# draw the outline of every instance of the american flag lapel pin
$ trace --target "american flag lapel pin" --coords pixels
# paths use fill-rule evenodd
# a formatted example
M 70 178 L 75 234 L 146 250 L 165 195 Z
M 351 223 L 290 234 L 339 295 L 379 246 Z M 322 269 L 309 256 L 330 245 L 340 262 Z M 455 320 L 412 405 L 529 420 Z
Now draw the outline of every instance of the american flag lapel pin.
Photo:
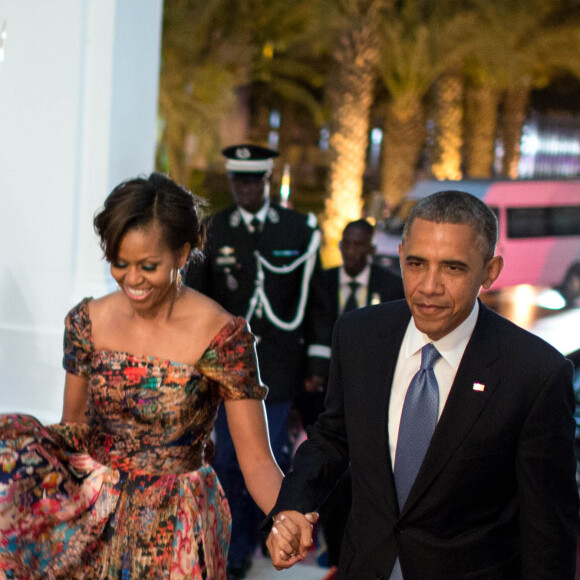
M 481 383 L 477 382 L 475 382 L 472 387 L 474 391 L 476 391 L 483 392 L 485 389 L 485 385 Z

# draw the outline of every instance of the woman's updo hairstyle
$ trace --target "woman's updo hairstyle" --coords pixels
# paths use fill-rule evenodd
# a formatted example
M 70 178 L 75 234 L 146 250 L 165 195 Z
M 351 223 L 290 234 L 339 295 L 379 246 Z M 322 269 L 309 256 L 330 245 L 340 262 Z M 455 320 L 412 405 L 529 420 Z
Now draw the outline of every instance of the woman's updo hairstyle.
M 206 229 L 201 219 L 200 208 L 205 202 L 185 188 L 161 173 L 153 173 L 147 178 L 138 178 L 127 180 L 116 186 L 106 199 L 103 207 L 94 217 L 94 228 L 100 239 L 100 245 L 108 262 L 113 262 L 117 259 L 121 240 L 129 230 L 146 227 L 155 222 L 159 225 L 164 243 L 175 253 L 187 243 L 191 244 L 191 251 L 187 262 L 200 256 L 205 241 Z

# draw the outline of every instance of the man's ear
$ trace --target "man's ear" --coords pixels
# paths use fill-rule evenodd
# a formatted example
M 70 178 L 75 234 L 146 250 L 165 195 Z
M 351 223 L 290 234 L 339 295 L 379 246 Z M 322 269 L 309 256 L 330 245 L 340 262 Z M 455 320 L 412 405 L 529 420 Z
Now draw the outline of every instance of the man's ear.
M 485 271 L 486 277 L 482 285 L 485 290 L 489 289 L 498 278 L 504 265 L 504 261 L 502 256 L 495 256 L 489 260 L 485 267 Z

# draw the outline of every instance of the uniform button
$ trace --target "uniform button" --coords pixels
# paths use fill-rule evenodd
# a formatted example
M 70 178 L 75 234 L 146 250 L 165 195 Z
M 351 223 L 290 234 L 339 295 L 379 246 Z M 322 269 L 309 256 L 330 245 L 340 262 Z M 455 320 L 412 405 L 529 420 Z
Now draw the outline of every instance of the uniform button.
M 394 529 L 394 533 L 397 535 L 401 535 L 403 532 L 404 531 L 402 527 L 397 525 Z

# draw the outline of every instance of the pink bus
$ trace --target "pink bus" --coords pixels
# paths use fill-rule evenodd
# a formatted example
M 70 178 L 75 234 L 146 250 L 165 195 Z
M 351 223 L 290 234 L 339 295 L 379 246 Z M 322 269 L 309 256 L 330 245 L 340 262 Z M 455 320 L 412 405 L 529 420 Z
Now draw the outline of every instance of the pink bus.
M 580 296 L 580 180 L 562 181 L 496 181 L 484 180 L 440 181 L 431 180 L 418 182 L 405 198 L 405 205 L 407 212 L 416 201 L 438 191 L 454 189 L 471 193 L 486 202 L 498 217 L 499 233 L 497 252 L 504 257 L 505 265 L 500 277 L 493 286 L 494 290 L 521 284 L 557 288 L 570 303 Z M 394 260 L 393 250 L 400 239 L 400 232 L 376 232 L 377 260 L 387 265 Z

